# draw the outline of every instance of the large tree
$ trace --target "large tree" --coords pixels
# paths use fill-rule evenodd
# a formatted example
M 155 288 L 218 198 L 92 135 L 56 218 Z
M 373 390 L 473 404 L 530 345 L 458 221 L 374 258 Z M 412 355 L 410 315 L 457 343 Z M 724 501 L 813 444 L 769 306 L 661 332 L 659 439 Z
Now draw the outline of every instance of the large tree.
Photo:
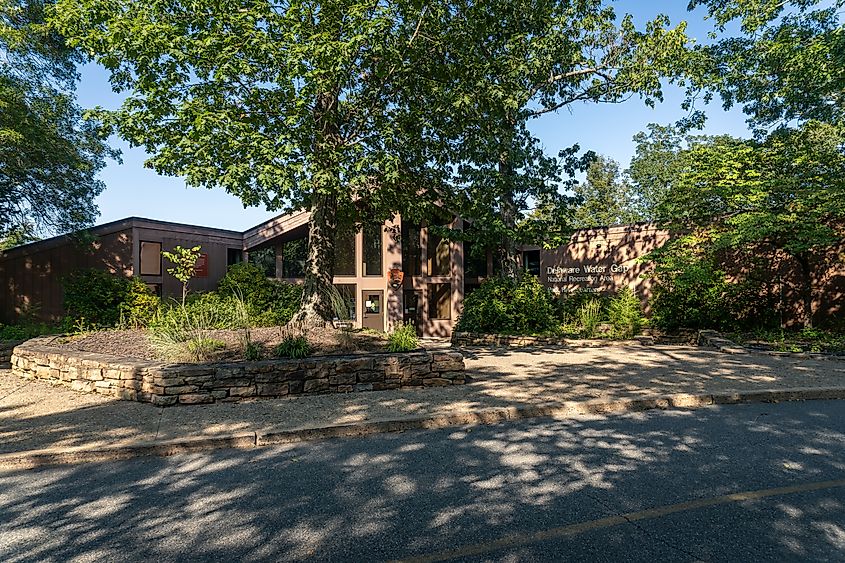
M 667 219 L 669 227 L 679 235 L 658 254 L 658 260 L 673 261 L 678 254 L 688 252 L 693 240 L 705 255 L 729 255 L 754 249 L 761 254 L 768 249 L 778 251 L 795 260 L 800 268 L 799 287 L 805 325 L 813 326 L 813 269 L 819 253 L 845 238 L 845 150 L 845 128 L 811 120 L 797 129 L 779 129 L 761 141 L 740 139 L 725 136 L 698 140 L 675 156 L 679 175 L 666 192 L 658 213 Z
M 77 76 L 75 68 L 80 59 L 77 53 L 66 46 L 63 40 L 44 24 L 45 1 L 0 0 L 0 238 L 7 244 L 25 242 L 38 234 L 63 232 L 90 225 L 98 214 L 94 199 L 105 187 L 95 176 L 105 164 L 105 158 L 114 154 L 102 140 L 99 127 L 95 122 L 83 120 L 73 94 Z
M 130 144 L 143 146 L 151 156 L 146 164 L 162 174 L 183 176 L 189 185 L 224 188 L 248 205 L 264 204 L 269 209 L 308 209 L 311 213 L 308 257 L 302 307 L 295 321 L 317 323 L 332 318 L 331 293 L 335 236 L 341 222 L 379 221 L 404 208 L 421 205 L 437 196 L 429 155 L 415 134 L 414 122 L 423 118 L 405 96 L 399 96 L 413 70 L 407 60 L 418 42 L 430 33 L 427 6 L 413 1 L 374 2 L 361 0 L 276 2 L 268 0 L 138 2 L 131 0 L 58 0 L 52 22 L 76 46 L 83 48 L 111 72 L 111 87 L 128 95 L 118 111 L 102 114 Z
M 841 20 L 845 0 L 691 0 L 688 7 L 704 6 L 715 24 L 719 39 L 713 43 L 697 47 L 688 68 L 693 94 L 719 95 L 726 107 L 740 104 L 759 134 L 776 127 L 813 120 L 840 124 L 845 116 L 845 34 Z M 729 23 L 738 26 L 738 33 L 726 33 Z
M 588 166 L 585 181 L 574 186 L 573 190 L 578 201 L 574 211 L 574 223 L 577 228 L 583 228 L 633 223 L 644 220 L 640 212 L 636 194 L 628 178 L 620 172 L 619 163 L 606 157 L 599 156 Z
M 677 76 L 688 50 L 683 24 L 671 30 L 667 19 L 660 15 L 638 30 L 630 16 L 620 17 L 601 0 L 494 0 L 490 2 L 463 1 L 440 4 L 432 13 L 440 32 L 427 40 L 427 60 L 419 60 L 420 88 L 431 105 L 430 119 L 452 168 L 453 207 L 462 215 L 476 219 L 473 234 L 481 243 L 500 249 L 501 270 L 506 276 L 517 273 L 516 246 L 522 242 L 559 244 L 572 226 L 569 198 L 560 179 L 585 167 L 589 160 L 578 156 L 575 148 L 563 152 L 558 159 L 549 156 L 529 128 L 531 120 L 583 103 L 619 103 L 637 95 L 650 104 L 662 98 L 661 79 Z M 531 208 L 541 208 L 543 213 L 529 213 Z

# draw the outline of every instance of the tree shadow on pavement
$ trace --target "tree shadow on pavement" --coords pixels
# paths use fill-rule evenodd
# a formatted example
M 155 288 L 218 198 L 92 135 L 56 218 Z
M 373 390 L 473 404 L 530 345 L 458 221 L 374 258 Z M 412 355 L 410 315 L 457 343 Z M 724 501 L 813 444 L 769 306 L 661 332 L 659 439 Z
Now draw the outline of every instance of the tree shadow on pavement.
M 0 561 L 68 560 L 324 560 L 371 561 L 411 557 L 514 537 L 513 542 L 465 554 L 515 561 L 574 559 L 645 560 L 729 559 L 746 560 L 842 559 L 845 554 L 845 492 L 841 487 L 815 493 L 749 501 L 592 530 L 572 536 L 549 535 L 544 542 L 533 542 L 531 532 L 725 494 L 845 478 L 845 421 L 837 402 L 816 402 L 803 404 L 749 405 L 559 420 L 537 420 L 496 426 L 408 432 L 352 440 L 336 439 L 290 446 L 197 454 L 0 473 Z

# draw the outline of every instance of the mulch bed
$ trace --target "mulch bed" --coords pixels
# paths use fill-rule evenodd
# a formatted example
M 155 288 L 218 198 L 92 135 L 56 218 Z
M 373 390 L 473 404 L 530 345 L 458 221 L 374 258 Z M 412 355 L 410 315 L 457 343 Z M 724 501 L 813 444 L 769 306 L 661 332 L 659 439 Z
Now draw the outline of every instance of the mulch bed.
M 64 349 L 158 361 L 167 360 L 153 345 L 146 330 L 112 330 L 95 332 L 59 339 L 53 344 Z M 312 355 L 334 355 L 385 352 L 387 345 L 386 335 L 369 331 L 353 330 L 344 332 L 333 328 L 316 328 L 308 330 L 305 335 L 312 347 Z M 242 342 L 243 330 L 211 330 L 204 333 L 207 337 L 225 342 L 225 348 L 214 352 L 207 361 L 220 361 L 243 360 Z M 283 327 L 264 327 L 250 329 L 251 340 L 261 346 L 265 358 L 273 358 L 273 350 L 284 338 L 285 333 Z

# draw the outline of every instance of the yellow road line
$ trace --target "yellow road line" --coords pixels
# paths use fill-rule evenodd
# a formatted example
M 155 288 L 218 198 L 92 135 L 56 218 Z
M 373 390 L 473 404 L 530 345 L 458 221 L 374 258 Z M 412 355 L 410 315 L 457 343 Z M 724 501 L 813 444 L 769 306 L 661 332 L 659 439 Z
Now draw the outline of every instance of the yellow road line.
M 638 511 L 560 527 L 529 533 L 512 534 L 492 541 L 468 545 L 452 550 L 400 560 L 396 563 L 426 563 L 449 560 L 454 558 L 478 555 L 506 548 L 517 547 L 564 537 L 574 536 L 589 531 L 621 525 L 626 523 L 663 517 L 671 514 L 726 504 L 791 494 L 816 491 L 832 488 L 845 487 L 845 479 L 742 492 L 696 500 Z

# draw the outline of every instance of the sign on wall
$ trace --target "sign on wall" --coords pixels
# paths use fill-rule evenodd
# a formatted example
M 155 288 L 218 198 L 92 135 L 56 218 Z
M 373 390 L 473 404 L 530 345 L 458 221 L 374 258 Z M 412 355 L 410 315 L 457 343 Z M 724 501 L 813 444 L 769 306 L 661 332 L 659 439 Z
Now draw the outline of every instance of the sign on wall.
M 570 266 L 550 266 L 546 268 L 546 282 L 551 285 L 558 286 L 558 289 L 569 292 L 576 291 L 593 292 L 612 291 L 619 285 L 624 284 L 624 276 L 631 267 L 625 264 L 613 263 L 609 265 L 585 264 Z
M 201 253 L 198 258 L 195 265 L 195 277 L 202 278 L 208 277 L 209 273 L 208 253 Z

